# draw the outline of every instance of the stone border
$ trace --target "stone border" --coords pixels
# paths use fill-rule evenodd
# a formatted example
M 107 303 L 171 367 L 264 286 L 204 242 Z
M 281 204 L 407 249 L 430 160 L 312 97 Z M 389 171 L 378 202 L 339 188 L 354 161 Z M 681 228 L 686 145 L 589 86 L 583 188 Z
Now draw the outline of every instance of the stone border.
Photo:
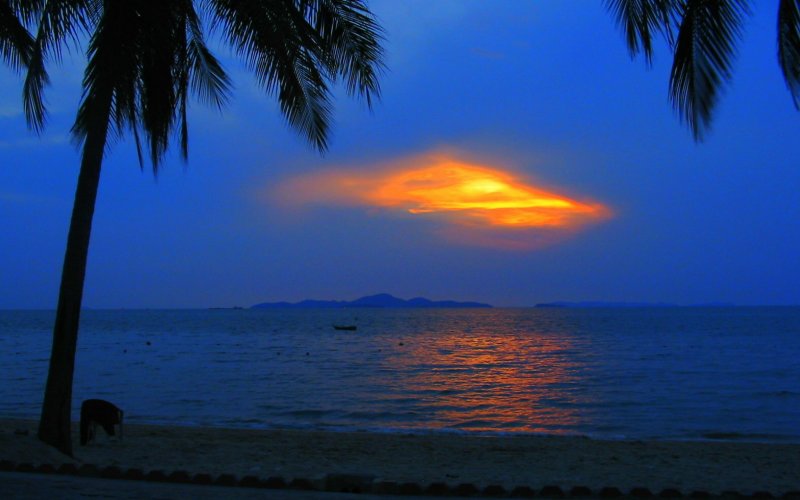
M 645 487 L 636 487 L 627 492 L 611 486 L 594 489 L 584 486 L 575 486 L 567 491 L 556 485 L 548 485 L 537 490 L 528 486 L 517 486 L 510 490 L 499 484 L 492 484 L 481 488 L 473 483 L 461 483 L 453 486 L 443 482 L 435 482 L 427 485 L 411 482 L 400 483 L 386 480 L 369 475 L 347 474 L 328 474 L 315 479 L 272 476 L 264 479 L 254 475 L 247 475 L 240 478 L 233 474 L 225 473 L 214 475 L 206 473 L 193 474 L 183 470 L 167 472 L 160 470 L 143 471 L 137 468 L 122 469 L 116 466 L 103 467 L 86 463 L 79 466 L 69 463 L 58 465 L 46 464 L 18 463 L 8 460 L 0 460 L 0 471 L 45 474 L 56 474 L 109 479 L 139 480 L 157 482 L 232 487 L 297 490 L 415 496 L 419 495 L 502 498 L 584 498 L 673 499 L 686 498 L 700 500 L 710 499 L 733 500 L 745 499 L 760 500 L 780 499 L 785 500 L 800 500 L 800 490 L 792 490 L 779 495 L 764 491 L 756 492 L 748 496 L 735 491 L 726 491 L 718 495 L 702 490 L 687 492 L 668 487 L 656 493 Z

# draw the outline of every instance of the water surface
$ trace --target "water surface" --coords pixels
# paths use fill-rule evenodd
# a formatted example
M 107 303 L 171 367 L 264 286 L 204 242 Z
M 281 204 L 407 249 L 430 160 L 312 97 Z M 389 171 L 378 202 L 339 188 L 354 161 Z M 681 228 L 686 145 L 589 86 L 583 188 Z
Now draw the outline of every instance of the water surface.
M 610 438 L 706 439 L 713 438 L 800 442 L 800 308 L 437 309 L 88 311 L 83 314 L 75 378 L 74 417 L 81 400 L 96 397 L 112 400 L 125 410 L 128 422 L 199 424 L 218 426 L 435 431 L 440 432 L 528 432 L 558 434 L 582 434 Z M 48 311 L 0 311 L 0 416 L 38 417 L 50 347 L 53 313 Z M 357 323 L 356 332 L 333 330 L 336 323 Z

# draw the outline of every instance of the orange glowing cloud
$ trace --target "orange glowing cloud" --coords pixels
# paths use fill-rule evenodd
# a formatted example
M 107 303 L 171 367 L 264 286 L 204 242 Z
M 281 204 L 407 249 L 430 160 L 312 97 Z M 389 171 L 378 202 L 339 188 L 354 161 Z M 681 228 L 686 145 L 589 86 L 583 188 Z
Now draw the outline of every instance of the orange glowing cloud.
M 286 204 L 324 204 L 373 207 L 401 211 L 411 215 L 443 222 L 440 232 L 451 239 L 466 243 L 524 249 L 537 248 L 557 241 L 590 223 L 608 218 L 612 211 L 600 203 L 582 202 L 528 183 L 504 169 L 459 159 L 450 154 L 431 154 L 409 158 L 369 170 L 332 169 L 291 179 L 281 184 L 272 195 Z

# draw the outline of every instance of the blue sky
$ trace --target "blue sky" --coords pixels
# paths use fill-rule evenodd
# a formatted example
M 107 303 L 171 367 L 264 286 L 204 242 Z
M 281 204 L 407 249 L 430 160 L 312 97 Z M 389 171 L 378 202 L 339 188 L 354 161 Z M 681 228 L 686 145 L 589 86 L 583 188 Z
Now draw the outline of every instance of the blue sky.
M 372 293 L 483 301 L 512 306 L 555 300 L 654 301 L 686 304 L 721 301 L 742 304 L 800 304 L 800 175 L 796 151 L 800 114 L 794 108 L 775 60 L 775 2 L 757 2 L 739 47 L 732 84 L 726 88 L 707 139 L 698 145 L 670 108 L 667 95 L 670 54 L 660 45 L 651 70 L 642 59 L 631 61 L 622 36 L 600 2 L 380 1 L 369 3 L 387 32 L 383 98 L 371 111 L 339 90 L 329 152 L 322 157 L 287 127 L 274 102 L 224 48 L 218 52 L 236 84 L 235 97 L 223 114 L 196 103 L 190 113 L 190 158 L 186 167 L 172 153 L 157 177 L 139 169 L 131 141 L 116 141 L 105 162 L 95 216 L 84 300 L 86 307 L 105 308 L 242 306 L 272 300 L 349 299 Z M 445 222 L 399 208 L 328 200 L 289 206 L 268 194 L 298 178 L 340 171 L 374 173 L 388 163 L 445 150 L 482 165 L 489 164 L 559 194 L 603 204 L 614 214 L 535 248 L 510 250 L 483 238 L 481 243 L 445 237 Z M 54 308 L 78 166 L 78 153 L 67 136 L 80 96 L 82 54 L 75 54 L 52 72 L 54 84 L 47 94 L 52 115 L 41 138 L 27 130 L 20 109 L 21 78 L 6 68 L 0 71 L 0 308 Z

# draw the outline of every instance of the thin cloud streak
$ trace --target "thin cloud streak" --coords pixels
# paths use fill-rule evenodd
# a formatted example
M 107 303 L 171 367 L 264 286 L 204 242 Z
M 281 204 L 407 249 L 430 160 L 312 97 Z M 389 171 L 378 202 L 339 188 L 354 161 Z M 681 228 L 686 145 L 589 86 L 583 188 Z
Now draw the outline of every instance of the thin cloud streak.
M 0 118 L 13 118 L 18 116 L 22 116 L 23 110 L 21 106 L 15 105 L 0 105 Z
M 0 149 L 8 149 L 25 148 L 62 145 L 68 143 L 70 138 L 65 134 L 56 134 L 51 136 L 41 137 L 25 137 L 9 140 L 0 140 Z
M 392 213 L 402 213 L 434 222 L 440 235 L 454 243 L 520 250 L 531 250 L 554 244 L 576 233 L 586 226 L 609 218 L 613 214 L 608 207 L 600 203 L 577 200 L 532 184 L 506 168 L 466 159 L 449 152 L 439 152 L 403 158 L 395 161 L 360 169 L 334 168 L 288 179 L 266 194 L 269 200 L 287 208 L 310 206 L 336 206 L 377 208 Z

